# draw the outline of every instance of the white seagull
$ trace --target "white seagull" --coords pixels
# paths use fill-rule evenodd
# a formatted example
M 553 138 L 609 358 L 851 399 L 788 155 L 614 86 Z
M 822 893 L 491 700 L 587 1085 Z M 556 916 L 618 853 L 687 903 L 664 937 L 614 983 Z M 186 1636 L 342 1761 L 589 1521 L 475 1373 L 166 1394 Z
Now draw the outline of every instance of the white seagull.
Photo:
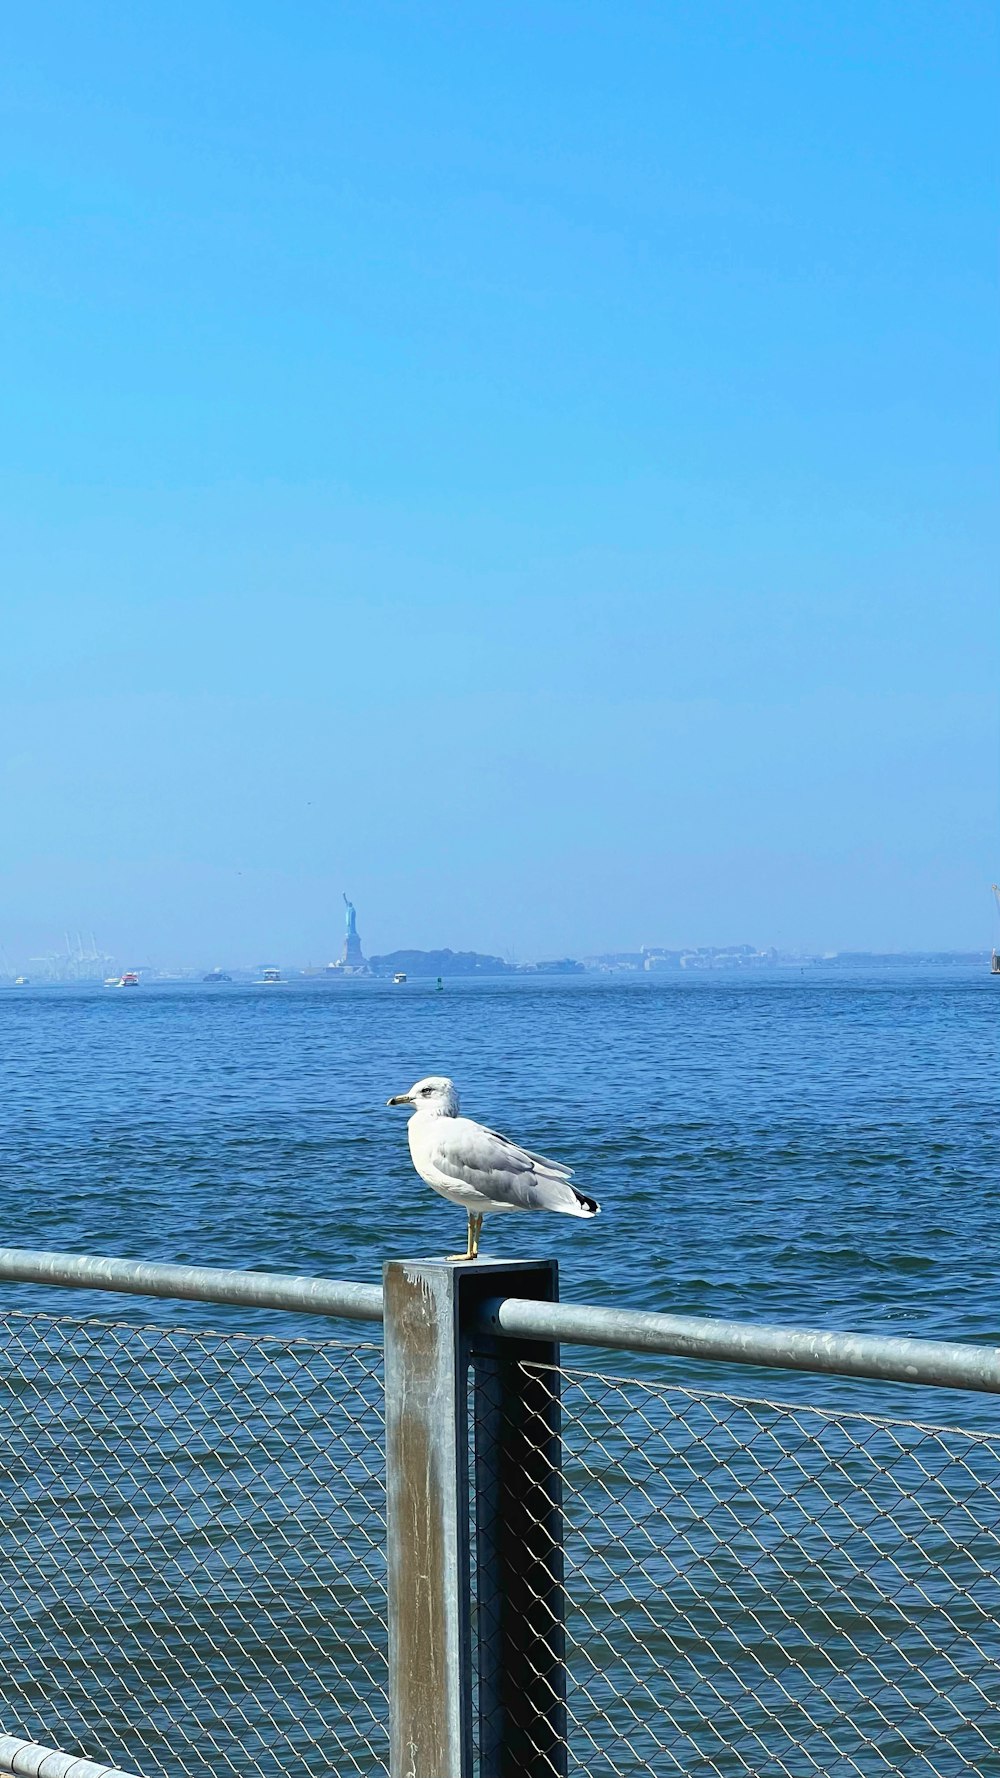
M 520 1210 L 545 1210 L 588 1219 L 599 1214 L 600 1205 L 570 1184 L 572 1169 L 528 1151 L 503 1136 L 459 1114 L 459 1098 L 451 1079 L 429 1076 L 387 1101 L 388 1106 L 407 1104 L 414 1108 L 408 1123 L 408 1141 L 413 1164 L 420 1177 L 439 1194 L 468 1212 L 468 1240 L 466 1253 L 448 1258 L 476 1260 L 484 1214 Z

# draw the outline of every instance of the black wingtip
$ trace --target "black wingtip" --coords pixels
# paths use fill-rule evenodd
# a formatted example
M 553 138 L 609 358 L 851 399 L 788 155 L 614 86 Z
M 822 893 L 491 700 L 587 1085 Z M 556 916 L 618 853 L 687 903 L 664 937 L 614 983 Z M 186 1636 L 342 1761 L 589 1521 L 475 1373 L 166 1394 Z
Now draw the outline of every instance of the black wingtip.
M 592 1215 L 596 1215 L 600 1213 L 600 1204 L 595 1200 L 577 1191 L 576 1195 L 579 1203 L 588 1214 Z

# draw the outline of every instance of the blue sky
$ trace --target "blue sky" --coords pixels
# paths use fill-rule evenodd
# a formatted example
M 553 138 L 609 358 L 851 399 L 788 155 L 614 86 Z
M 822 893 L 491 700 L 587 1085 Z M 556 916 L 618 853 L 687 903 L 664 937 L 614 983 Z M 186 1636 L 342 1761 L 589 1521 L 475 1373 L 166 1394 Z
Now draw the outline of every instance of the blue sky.
M 977 946 L 991 941 L 988 882 L 1000 872 L 997 772 L 995 18 L 986 4 L 537 4 L 70 5 L 53 2 L 10 21 L 2 83 L 2 696 L 0 768 L 5 859 L 0 944 L 23 957 L 82 925 L 115 951 L 158 960 L 326 959 L 340 944 L 342 887 L 354 895 L 367 950 L 447 943 L 531 957 L 651 943 L 759 942 L 807 948 Z

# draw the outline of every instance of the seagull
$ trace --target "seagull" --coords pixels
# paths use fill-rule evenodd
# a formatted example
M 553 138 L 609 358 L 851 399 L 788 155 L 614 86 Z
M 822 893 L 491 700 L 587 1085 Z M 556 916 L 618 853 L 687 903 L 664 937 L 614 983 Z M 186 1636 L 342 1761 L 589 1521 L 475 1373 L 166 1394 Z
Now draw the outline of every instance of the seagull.
M 406 1104 L 414 1108 L 408 1123 L 408 1141 L 413 1164 L 420 1177 L 444 1198 L 468 1211 L 467 1252 L 447 1257 L 454 1260 L 476 1260 L 480 1235 L 484 1214 L 517 1210 L 545 1210 L 588 1219 L 599 1214 L 600 1204 L 571 1185 L 571 1168 L 528 1151 L 507 1138 L 459 1114 L 459 1098 L 451 1079 L 429 1076 L 386 1102 L 390 1106 Z

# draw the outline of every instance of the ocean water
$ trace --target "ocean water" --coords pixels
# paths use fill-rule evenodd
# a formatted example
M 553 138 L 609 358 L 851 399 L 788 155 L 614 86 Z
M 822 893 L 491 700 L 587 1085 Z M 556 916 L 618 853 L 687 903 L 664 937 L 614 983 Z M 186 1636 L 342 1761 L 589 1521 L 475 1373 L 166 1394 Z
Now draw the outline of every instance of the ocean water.
M 1000 1343 L 1000 1202 L 994 1108 L 1000 980 L 930 971 L 453 983 L 365 984 L 15 991 L 0 993 L 0 1200 L 5 1244 L 378 1280 L 384 1258 L 451 1252 L 464 1241 L 464 1217 L 425 1188 L 410 1168 L 403 1115 L 384 1101 L 425 1072 L 451 1073 L 471 1114 L 568 1163 L 603 1206 L 598 1220 L 506 1216 L 487 1222 L 483 1249 L 502 1256 L 557 1255 L 566 1300 Z M 0 1728 L 161 1778 L 215 1771 L 289 1778 L 316 1747 L 332 1748 L 331 1769 L 385 1774 L 386 1680 L 380 1358 L 375 1329 L 260 1312 L 0 1284 Z M 998 1398 L 610 1353 L 567 1351 L 563 1401 L 571 1769 L 590 1778 L 644 1778 L 677 1768 L 735 1778 L 751 1770 L 950 1778 L 997 1769 L 994 1676 Z
M 7 1244 L 378 1280 L 384 1258 L 456 1251 L 464 1242 L 464 1216 L 426 1189 L 410 1168 L 403 1114 L 383 1102 L 429 1071 L 452 1076 L 469 1114 L 575 1166 L 578 1183 L 602 1202 L 598 1220 L 508 1216 L 487 1221 L 483 1249 L 500 1256 L 556 1255 L 564 1298 L 664 1310 L 1000 1343 L 1000 1188 L 996 1106 L 1000 982 L 981 972 L 925 969 L 877 974 L 818 972 L 642 979 L 586 978 L 434 983 L 11 990 L 0 993 L 0 1215 Z M 0 1285 L 0 1303 L 137 1319 L 289 1330 L 288 1317 Z

